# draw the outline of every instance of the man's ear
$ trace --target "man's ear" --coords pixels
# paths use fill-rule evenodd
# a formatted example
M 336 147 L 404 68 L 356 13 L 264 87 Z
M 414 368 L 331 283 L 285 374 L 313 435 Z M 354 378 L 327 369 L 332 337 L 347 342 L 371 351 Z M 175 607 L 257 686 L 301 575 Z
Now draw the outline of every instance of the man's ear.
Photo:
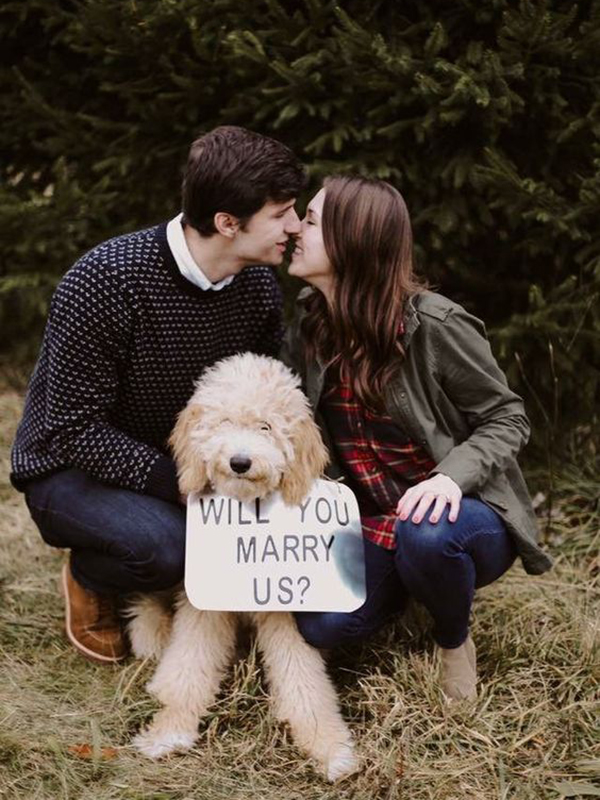
M 230 239 L 234 237 L 239 229 L 239 219 L 235 216 L 226 212 L 217 212 L 213 218 L 213 222 L 217 232 L 222 235 Z
M 178 416 L 177 422 L 170 437 L 169 442 L 173 452 L 177 467 L 179 486 L 180 492 L 185 495 L 195 491 L 202 492 L 207 482 L 207 476 L 205 464 L 197 442 L 192 439 L 193 431 L 200 421 L 202 414 L 202 407 L 197 404 L 189 403 Z

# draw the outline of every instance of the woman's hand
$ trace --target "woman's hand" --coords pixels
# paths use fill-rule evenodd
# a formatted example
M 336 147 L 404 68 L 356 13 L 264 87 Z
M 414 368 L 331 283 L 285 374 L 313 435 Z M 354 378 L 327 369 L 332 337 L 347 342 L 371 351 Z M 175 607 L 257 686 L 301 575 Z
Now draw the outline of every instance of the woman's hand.
M 400 519 L 404 521 L 408 519 L 416 507 L 415 512 L 412 517 L 412 522 L 417 523 L 421 522 L 431 504 L 436 501 L 429 519 L 430 523 L 437 523 L 441 516 L 447 503 L 450 503 L 449 522 L 455 522 L 459 513 L 462 492 L 458 485 L 448 476 L 441 474 L 436 475 L 413 486 L 406 491 L 397 504 L 396 511 Z

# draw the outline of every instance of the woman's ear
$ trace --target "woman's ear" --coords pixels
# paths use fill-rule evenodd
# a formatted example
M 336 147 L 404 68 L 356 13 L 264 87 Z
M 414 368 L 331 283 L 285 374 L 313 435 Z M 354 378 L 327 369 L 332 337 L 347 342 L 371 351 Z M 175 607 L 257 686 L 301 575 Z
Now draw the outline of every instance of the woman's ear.
M 309 492 L 314 481 L 320 477 L 329 461 L 328 452 L 322 440 L 318 427 L 312 418 L 308 417 L 301 420 L 292 432 L 292 443 L 294 450 L 294 460 L 289 463 L 280 485 L 280 489 L 284 502 L 289 505 L 298 505 Z
M 205 464 L 197 442 L 193 439 L 192 435 L 202 416 L 202 409 L 199 404 L 189 403 L 179 415 L 175 426 L 169 440 L 174 456 L 177 467 L 179 486 L 181 493 L 185 495 L 195 492 L 202 492 L 207 482 L 207 474 Z

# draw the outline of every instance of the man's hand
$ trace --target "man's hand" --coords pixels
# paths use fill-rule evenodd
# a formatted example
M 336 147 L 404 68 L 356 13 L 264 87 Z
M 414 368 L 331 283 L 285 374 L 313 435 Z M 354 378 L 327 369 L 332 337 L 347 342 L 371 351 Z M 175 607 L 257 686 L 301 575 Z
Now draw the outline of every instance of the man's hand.
M 417 484 L 406 491 L 397 504 L 396 512 L 401 520 L 406 521 L 415 509 L 411 522 L 420 523 L 431 505 L 435 501 L 434 508 L 428 520 L 432 523 L 438 523 L 447 503 L 450 503 L 449 522 L 455 522 L 459 513 L 462 492 L 458 485 L 448 476 L 442 474 L 438 474 Z

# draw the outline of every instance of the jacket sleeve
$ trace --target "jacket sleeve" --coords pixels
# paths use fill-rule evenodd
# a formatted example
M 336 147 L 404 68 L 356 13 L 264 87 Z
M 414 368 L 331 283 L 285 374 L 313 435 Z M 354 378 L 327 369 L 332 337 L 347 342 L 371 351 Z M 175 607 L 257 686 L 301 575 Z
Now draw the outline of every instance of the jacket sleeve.
M 467 439 L 453 448 L 437 465 L 433 472 L 447 475 L 457 483 L 465 495 L 478 491 L 495 475 L 505 472 L 529 438 L 530 426 L 525 413 L 522 399 L 509 389 L 505 376 L 493 356 L 482 322 L 458 306 L 454 306 L 444 323 L 436 326 L 435 346 L 437 363 L 443 390 L 464 417 L 471 432 Z
M 44 438 L 48 449 L 61 463 L 80 469 L 100 481 L 175 501 L 178 496 L 174 461 L 155 448 L 134 439 L 111 423 L 111 411 L 118 402 L 119 368 L 123 365 L 132 322 L 131 311 L 116 278 L 99 263 L 88 263 L 85 268 L 74 269 L 61 281 L 53 299 L 45 336 L 44 347 L 48 373 L 44 419 Z

